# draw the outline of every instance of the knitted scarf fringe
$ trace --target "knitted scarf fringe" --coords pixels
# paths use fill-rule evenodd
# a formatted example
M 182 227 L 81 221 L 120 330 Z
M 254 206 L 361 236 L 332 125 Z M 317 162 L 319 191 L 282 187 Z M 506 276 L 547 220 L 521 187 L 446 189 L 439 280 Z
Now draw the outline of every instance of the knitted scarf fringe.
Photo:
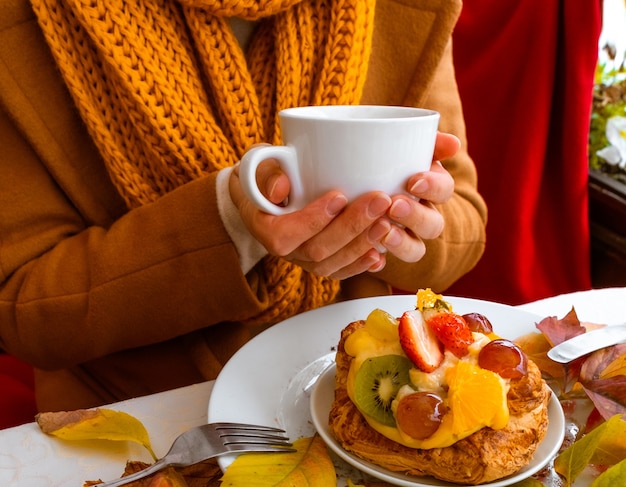
M 150 203 L 183 184 L 236 163 L 251 145 L 261 142 L 280 143 L 280 131 L 277 114 L 283 108 L 306 105 L 358 104 L 363 90 L 371 45 L 375 0 L 122 0 L 32 0 L 35 13 L 69 90 L 107 166 L 110 177 L 130 209 Z M 272 323 L 333 301 L 339 292 L 339 282 L 309 273 L 283 259 L 268 256 L 255 268 L 267 293 L 267 309 L 249 323 Z M 228 23 L 231 16 L 259 22 L 248 52 L 244 54 Z

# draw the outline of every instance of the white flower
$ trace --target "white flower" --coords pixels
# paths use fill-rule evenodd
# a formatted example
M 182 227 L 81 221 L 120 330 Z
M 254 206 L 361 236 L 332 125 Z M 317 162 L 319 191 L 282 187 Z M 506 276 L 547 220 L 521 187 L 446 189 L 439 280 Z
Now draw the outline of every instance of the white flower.
M 616 116 L 608 119 L 606 126 L 606 136 L 610 145 L 596 152 L 596 154 L 608 163 L 612 165 L 617 165 L 622 169 L 626 168 L 626 117 Z

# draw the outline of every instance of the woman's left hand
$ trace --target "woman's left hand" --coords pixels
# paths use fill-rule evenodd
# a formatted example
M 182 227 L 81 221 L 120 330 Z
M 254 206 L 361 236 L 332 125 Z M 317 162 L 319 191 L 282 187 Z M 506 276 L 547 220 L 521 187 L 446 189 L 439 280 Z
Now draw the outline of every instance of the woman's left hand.
M 387 213 L 388 218 L 397 225 L 390 225 L 389 233 L 380 242 L 389 252 L 404 262 L 415 262 L 421 259 L 426 252 L 424 240 L 437 238 L 442 233 L 444 226 L 443 217 L 434 205 L 444 203 L 452 197 L 454 190 L 454 181 L 450 174 L 444 168 L 439 161 L 453 156 L 460 149 L 460 142 L 458 138 L 450 134 L 438 133 L 433 162 L 429 171 L 417 174 L 410 178 L 407 185 L 407 189 L 414 198 L 403 195 L 397 195 L 392 198 L 393 202 Z

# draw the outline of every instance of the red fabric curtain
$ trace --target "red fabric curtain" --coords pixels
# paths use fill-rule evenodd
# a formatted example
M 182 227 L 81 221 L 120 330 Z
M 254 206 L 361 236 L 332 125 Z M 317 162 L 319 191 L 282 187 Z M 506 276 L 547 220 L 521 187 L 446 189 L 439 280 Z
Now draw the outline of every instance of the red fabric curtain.
M 466 116 L 469 150 L 477 165 L 479 189 L 486 199 L 489 209 L 486 251 L 478 266 L 445 293 L 452 295 L 466 296 L 512 304 L 519 304 L 557 294 L 587 289 L 591 286 L 587 202 L 587 141 L 591 108 L 591 99 L 601 25 L 601 0 L 536 0 L 514 1 L 490 0 L 466 0 L 454 36 L 454 51 L 458 82 Z
M 0 429 L 17 426 L 26 423 L 34 421 L 37 413 L 34 390 L 33 368 L 12 356 L 4 353 L 0 350 Z

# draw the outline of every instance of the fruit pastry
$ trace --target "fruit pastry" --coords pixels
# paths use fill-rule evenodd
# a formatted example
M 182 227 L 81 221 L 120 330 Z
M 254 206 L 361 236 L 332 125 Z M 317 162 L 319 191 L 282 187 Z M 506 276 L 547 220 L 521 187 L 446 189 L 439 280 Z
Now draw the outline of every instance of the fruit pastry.
M 372 311 L 367 319 L 351 323 L 342 331 L 336 358 L 335 397 L 329 417 L 330 430 L 344 449 L 361 458 L 392 471 L 418 476 L 431 476 L 444 481 L 468 485 L 490 482 L 511 475 L 530 462 L 537 447 L 547 433 L 548 419 L 547 408 L 551 393 L 538 368 L 516 345 L 495 335 L 488 318 L 477 313 L 457 315 L 442 297 L 428 290 L 419 290 L 416 309 L 407 311 L 398 319 L 379 309 Z

